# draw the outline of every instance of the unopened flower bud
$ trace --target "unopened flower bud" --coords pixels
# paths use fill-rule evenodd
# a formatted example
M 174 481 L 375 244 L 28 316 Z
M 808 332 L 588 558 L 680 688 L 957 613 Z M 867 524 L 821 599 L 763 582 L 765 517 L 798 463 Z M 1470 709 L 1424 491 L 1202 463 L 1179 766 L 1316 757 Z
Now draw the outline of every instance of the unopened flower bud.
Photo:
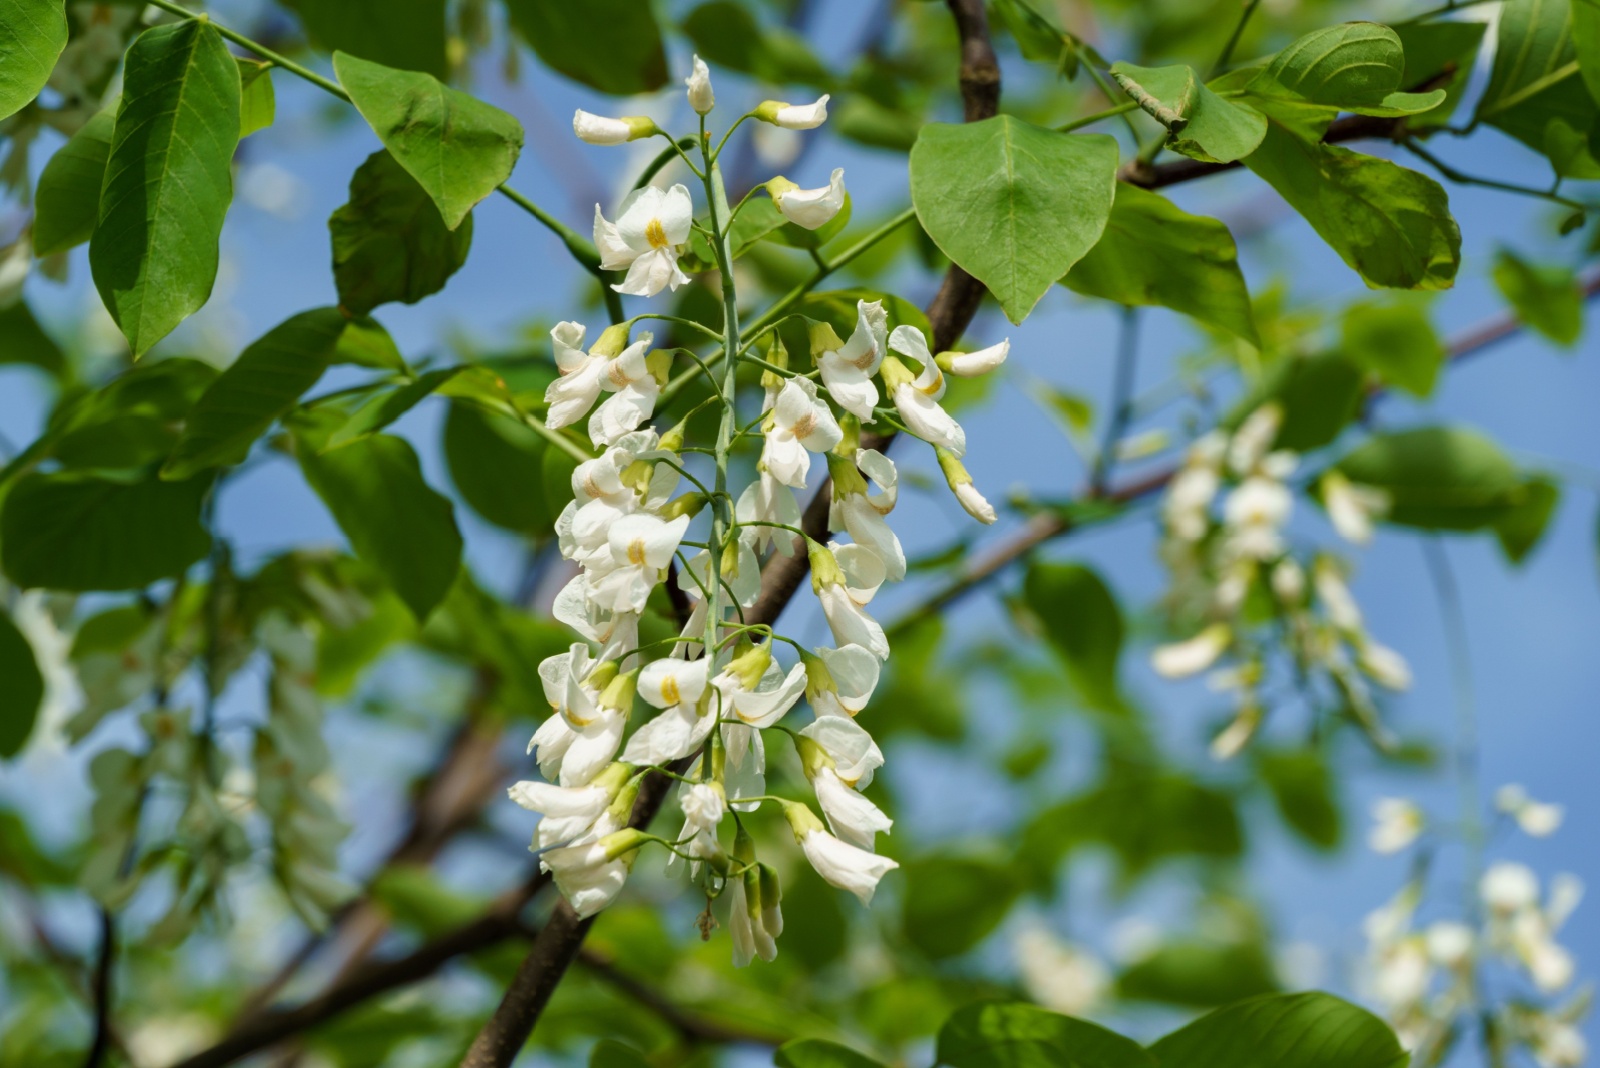
M 797 841 L 803 843 L 807 835 L 814 832 L 826 832 L 827 830 L 820 818 L 816 816 L 808 806 L 802 803 L 781 801 L 783 812 L 791 827 Z
M 685 81 L 689 103 L 698 114 L 705 115 L 713 110 L 715 100 L 708 67 L 698 55 L 693 55 L 692 60 L 692 70 L 690 76 Z
M 984 374 L 997 368 L 1003 364 L 1009 353 L 1009 339 L 995 345 L 973 352 L 966 353 L 950 351 L 939 353 L 935 358 L 937 365 L 946 372 L 957 376 L 968 377 Z
M 948 449 L 936 446 L 936 455 L 947 483 L 964 509 L 974 518 L 985 524 L 994 524 L 997 520 L 997 514 L 994 508 L 976 488 L 970 475 L 959 458 Z
M 818 127 L 827 120 L 827 106 L 830 96 L 825 94 L 809 105 L 795 105 L 778 101 L 763 101 L 753 112 L 754 117 L 782 128 L 794 130 L 806 130 Z
M 695 517 L 707 503 L 709 498 L 705 494 L 698 491 L 690 491 L 670 501 L 657 512 L 662 519 L 669 521 L 684 516 Z
M 624 673 L 620 673 L 607 684 L 600 694 L 599 701 L 601 707 L 620 710 L 624 712 L 631 710 L 637 686 L 639 668 Z
M 826 454 L 830 477 L 832 481 L 832 498 L 837 501 L 854 494 L 865 496 L 870 492 L 867 481 L 858 469 L 854 456 L 854 450 L 846 454 L 841 454 L 840 450 L 836 449 Z
M 660 132 L 654 120 L 643 116 L 629 116 L 614 118 L 596 115 L 579 109 L 574 114 L 573 128 L 576 135 L 586 143 L 605 146 L 622 144 L 630 141 L 652 136 Z
M 806 319 L 811 354 L 814 360 L 818 359 L 825 353 L 836 352 L 843 348 L 845 343 L 829 323 L 822 321 Z
M 808 538 L 807 547 L 814 593 L 819 592 L 826 586 L 844 585 L 844 576 L 835 554 L 825 546 Z
M 811 189 L 803 189 L 782 175 L 767 181 L 765 188 L 779 211 L 787 220 L 808 230 L 817 230 L 834 219 L 844 205 L 846 197 L 842 168 L 835 168 L 827 186 Z
M 747 691 L 755 691 L 772 661 L 771 649 L 769 643 L 751 644 L 746 651 L 732 659 L 725 670 L 739 681 L 740 686 Z

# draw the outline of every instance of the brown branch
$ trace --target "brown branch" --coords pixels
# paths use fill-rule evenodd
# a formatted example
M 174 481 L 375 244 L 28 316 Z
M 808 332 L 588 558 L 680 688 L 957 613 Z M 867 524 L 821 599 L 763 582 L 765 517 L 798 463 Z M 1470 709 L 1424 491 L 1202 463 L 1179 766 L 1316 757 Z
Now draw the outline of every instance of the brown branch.
M 902 616 L 890 630 L 904 626 L 960 599 L 1049 541 L 1072 532 L 1076 526 L 1064 513 L 1054 512 L 1036 514 L 1011 538 L 971 561 L 956 578 Z M 1520 332 L 1525 326 L 1514 314 L 1505 313 L 1469 329 L 1454 339 L 1447 348 L 1446 364 L 1456 364 Z M 1085 494 L 1084 501 L 1097 500 L 1111 504 L 1127 504 L 1162 490 L 1176 473 L 1177 468 L 1166 468 L 1100 496 Z M 1580 293 L 1585 301 L 1600 297 L 1600 270 L 1582 280 Z M 1388 391 L 1375 386 L 1368 394 L 1368 403 L 1382 398 Z

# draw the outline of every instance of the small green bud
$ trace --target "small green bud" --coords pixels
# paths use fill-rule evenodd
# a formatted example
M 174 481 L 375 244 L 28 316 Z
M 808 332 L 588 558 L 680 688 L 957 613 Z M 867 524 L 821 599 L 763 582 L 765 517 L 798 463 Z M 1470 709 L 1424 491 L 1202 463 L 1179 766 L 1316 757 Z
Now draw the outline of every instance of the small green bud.
M 844 344 L 830 323 L 807 319 L 808 329 L 808 338 L 813 359 L 819 358 L 823 353 L 840 351 Z
M 782 801 L 783 811 L 798 842 L 802 843 L 809 834 L 816 831 L 826 832 L 826 827 L 806 804 L 793 802 Z
M 857 467 L 853 451 L 847 455 L 830 452 L 826 455 L 832 486 L 832 498 L 836 501 L 841 500 L 853 494 L 868 495 L 869 488 L 866 480 Z
M 604 661 L 593 667 L 584 681 L 584 684 L 603 691 L 616 677 L 620 666 L 616 661 Z
M 605 688 L 600 695 L 599 702 L 602 707 L 619 710 L 626 712 L 631 710 L 636 690 L 639 668 L 617 675 Z
M 590 350 L 590 354 L 608 357 L 616 357 L 627 347 L 629 341 L 630 327 L 628 323 L 619 323 L 606 328 Z
M 808 538 L 807 549 L 814 592 L 819 592 L 826 586 L 844 584 L 843 574 L 835 554 L 825 546 Z
M 781 933 L 782 923 L 780 908 L 782 897 L 781 883 L 775 869 L 764 863 L 758 864 L 761 894 L 762 917 L 763 925 L 768 935 L 775 937 Z
M 677 453 L 681 451 L 686 442 L 689 416 L 686 417 L 659 437 L 658 442 L 659 448 L 666 451 Z
M 659 511 L 660 518 L 669 521 L 685 515 L 693 517 L 705 506 L 709 499 L 706 495 L 698 491 L 692 491 L 672 500 Z
M 651 352 L 646 358 L 646 366 L 659 385 L 664 387 L 670 379 L 673 354 L 668 350 L 657 349 Z
M 777 332 L 773 331 L 770 335 L 770 339 L 765 356 L 766 362 L 785 369 L 789 368 L 788 352 Z M 785 381 L 785 377 L 771 370 L 763 370 L 761 381 L 763 389 L 772 390 L 781 389 Z
M 837 419 L 842 432 L 842 438 L 832 451 L 839 456 L 853 460 L 860 447 L 861 425 L 860 418 L 853 413 L 846 411 Z
M 758 644 L 752 644 L 748 650 L 730 661 L 726 670 L 738 680 L 743 689 L 754 692 L 773 660 L 769 643 Z
M 891 396 L 900 385 L 910 385 L 914 382 L 916 377 L 903 362 L 894 356 L 890 355 L 884 358 L 880 367 L 880 373 L 887 391 Z
M 741 821 L 737 821 L 732 854 L 734 858 L 742 864 L 754 864 L 757 857 L 754 839 Z

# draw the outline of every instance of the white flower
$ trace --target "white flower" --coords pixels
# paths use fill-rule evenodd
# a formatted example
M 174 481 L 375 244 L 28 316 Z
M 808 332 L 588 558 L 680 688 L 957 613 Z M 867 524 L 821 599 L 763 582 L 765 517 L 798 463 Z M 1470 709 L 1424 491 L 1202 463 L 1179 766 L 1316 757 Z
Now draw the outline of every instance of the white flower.
M 831 96 L 825 94 L 809 105 L 797 105 L 776 101 L 765 101 L 755 109 L 754 113 L 757 118 L 788 130 L 809 130 L 820 126 L 827 118 L 827 104 Z
M 776 937 L 782 933 L 781 890 L 775 871 L 764 864 L 760 864 L 729 880 L 727 897 L 729 911 L 728 922 L 733 949 L 733 961 L 736 967 L 746 967 L 756 955 L 769 962 L 776 957 Z
M 1217 623 L 1208 626 L 1192 638 L 1179 642 L 1160 646 L 1152 653 L 1152 666 L 1157 673 L 1167 678 L 1181 678 L 1196 674 L 1209 668 L 1232 645 L 1232 630 L 1227 624 Z
M 1369 847 L 1381 854 L 1393 854 L 1404 850 L 1416 841 L 1425 827 L 1425 819 L 1421 810 L 1411 801 L 1399 798 L 1383 798 L 1374 803 L 1372 810 L 1375 824 L 1369 836 Z
M 1432 974 L 1432 965 L 1422 938 L 1410 937 L 1389 946 L 1378 957 L 1374 991 L 1378 999 L 1393 1010 L 1414 1005 L 1425 996 Z
M 1470 961 L 1476 940 L 1473 930 L 1465 924 L 1453 921 L 1439 921 L 1430 925 L 1425 932 L 1425 942 L 1430 959 L 1441 966 L 1454 970 L 1462 968 Z
M 837 649 L 819 648 L 814 650 L 816 656 L 804 660 L 808 675 L 807 696 L 816 717 L 853 717 L 866 706 L 880 678 L 882 662 L 873 652 L 859 645 L 845 645 Z
M 936 362 L 942 370 L 960 377 L 975 377 L 995 370 L 1004 363 L 1009 353 L 1009 338 L 994 345 L 970 352 L 950 352 L 940 353 L 936 358 Z
M 1275 595 L 1284 606 L 1293 607 L 1300 605 L 1304 598 L 1306 587 L 1306 578 L 1304 570 L 1296 560 L 1286 555 L 1274 565 L 1270 574 L 1270 584 Z
M 1499 810 L 1512 816 L 1524 832 L 1535 837 L 1546 837 L 1558 829 L 1564 817 L 1564 809 L 1561 805 L 1534 801 L 1519 784 L 1509 784 L 1496 791 L 1495 804 Z
M 604 365 L 599 385 L 602 390 L 614 394 L 594 410 L 588 425 L 588 434 L 596 446 L 608 446 L 636 429 L 652 415 L 660 392 L 660 383 L 647 365 L 647 354 L 654 337 L 645 331 L 637 341 Z
M 1106 966 L 1088 950 L 1075 945 L 1062 943 L 1041 926 L 1030 924 L 1018 933 L 1012 945 L 1024 987 L 1032 999 L 1051 1011 L 1074 1016 L 1090 1015 L 1103 1004 L 1111 988 L 1112 978 Z
M 1228 447 L 1228 464 L 1235 474 L 1243 476 L 1250 473 L 1264 460 L 1280 429 L 1283 417 L 1283 410 L 1277 403 L 1271 402 L 1258 408 L 1246 417 L 1234 433 Z
M 1412 677 L 1408 664 L 1399 653 L 1370 639 L 1364 639 L 1357 648 L 1357 661 L 1362 670 L 1377 683 L 1391 690 L 1402 691 L 1410 688 Z
M 990 503 L 977 489 L 970 474 L 957 456 L 948 449 L 936 446 L 936 456 L 948 485 L 965 511 L 974 518 L 985 524 L 994 524 L 998 518 L 996 511 Z
M 1480 891 L 1483 901 L 1494 913 L 1507 914 L 1537 906 L 1539 890 L 1538 879 L 1526 865 L 1510 862 L 1497 862 L 1486 871 L 1480 883 Z
M 1580 1068 L 1586 1062 L 1588 1049 L 1586 1040 L 1581 1033 L 1573 1024 L 1542 1015 L 1530 1049 L 1541 1068 Z
M 615 612 L 597 605 L 590 597 L 590 575 L 581 572 L 557 593 L 552 606 L 552 617 L 571 627 L 583 638 L 600 646 L 599 660 L 615 659 L 638 648 L 639 612 Z
M 832 172 L 828 186 L 811 189 L 802 189 L 789 180 L 780 177 L 770 180 L 766 187 L 778 210 L 785 218 L 807 230 L 817 230 L 833 219 L 841 209 L 845 201 L 844 170 L 836 167 Z
M 1358 639 L 1364 637 L 1364 626 L 1361 612 L 1337 567 L 1329 557 L 1319 557 L 1313 565 L 1313 585 L 1319 601 L 1334 626 L 1346 636 Z
M 1209 509 L 1221 487 L 1220 467 L 1227 442 L 1214 430 L 1196 440 L 1189 448 L 1184 464 L 1171 481 L 1162 503 L 1163 520 L 1170 534 L 1183 541 L 1197 541 L 1205 535 L 1210 522 Z
M 760 524 L 782 524 L 787 527 L 799 528 L 802 518 L 800 508 L 792 489 L 770 473 L 764 471 L 741 492 L 736 507 L 736 518 L 739 523 L 751 525 L 742 529 L 741 536 L 749 539 L 753 549 L 759 551 L 770 545 L 783 556 L 792 555 L 794 536 L 790 531 L 774 526 L 764 526 Z
M 623 888 L 635 852 L 645 841 L 642 832 L 629 828 L 611 833 L 593 842 L 550 850 L 541 855 L 541 862 L 553 874 L 557 887 L 580 918 L 592 916 L 611 903 Z
M 833 833 L 843 840 L 868 851 L 873 850 L 876 832 L 888 833 L 893 822 L 875 804 L 841 780 L 833 768 L 821 767 L 810 778 L 818 802 Z
M 586 413 L 598 397 L 608 356 L 583 352 L 582 346 L 586 331 L 583 324 L 572 321 L 562 321 L 551 330 L 554 354 L 560 376 L 546 388 L 546 401 L 550 405 L 545 424 L 553 430 L 573 424 Z
M 871 379 L 879 370 L 886 352 L 887 316 L 881 302 L 859 300 L 857 324 L 847 341 L 839 344 L 837 336 L 831 329 L 814 330 L 812 344 L 814 356 L 824 384 L 833 400 L 867 424 L 874 421 L 873 410 L 878 401 L 878 391 Z
M 728 812 L 726 797 L 721 787 L 712 782 L 699 782 L 681 789 L 679 799 L 689 827 L 697 832 L 714 832 Z
M 1215 736 L 1209 746 L 1210 756 L 1219 761 L 1227 761 L 1238 755 L 1254 736 L 1262 721 L 1262 707 L 1248 694 L 1246 699 L 1229 725 Z
M 966 444 L 964 429 L 937 403 L 946 391 L 946 379 L 929 352 L 926 340 L 920 331 L 911 326 L 899 326 L 890 335 L 889 348 L 919 361 L 922 369 L 914 378 L 905 366 L 897 360 L 886 361 L 882 369 L 890 397 L 907 426 L 917 437 L 948 450 L 958 458 L 965 456 Z
M 708 65 L 695 54 L 692 58 L 692 68 L 690 76 L 685 81 L 689 103 L 698 114 L 705 115 L 713 110 L 715 101 Z
M 901 543 L 885 519 L 897 502 L 898 474 L 893 461 L 877 450 L 857 450 L 853 461 L 829 454 L 829 467 L 833 477 L 833 494 L 830 501 L 829 525 L 832 530 L 845 530 L 856 543 L 871 548 L 884 561 L 887 581 L 899 581 L 905 578 L 907 563 Z M 879 488 L 879 493 L 871 494 L 863 475 Z
M 668 522 L 646 513 L 635 513 L 618 519 L 608 530 L 608 545 L 612 559 L 610 569 L 589 580 L 589 595 L 601 608 L 616 612 L 639 612 L 644 609 L 651 591 L 672 559 L 689 525 L 689 516 L 681 516 Z
M 810 463 L 809 452 L 827 452 L 842 440 L 842 431 L 827 404 L 818 397 L 815 384 L 809 379 L 794 377 L 788 380 L 779 392 L 772 410 L 772 424 L 766 432 L 761 467 L 784 485 L 804 489 Z
M 519 781 L 509 788 L 509 795 L 519 806 L 544 816 L 537 825 L 534 847 L 536 851 L 572 843 L 589 832 L 614 800 L 633 771 L 624 764 L 612 764 L 585 786 L 564 787 L 538 781 Z
M 18 596 L 12 609 L 12 620 L 31 648 L 45 683 L 45 694 L 37 714 L 37 723 L 32 735 L 35 744 L 59 751 L 65 747 L 64 726 L 85 704 L 85 695 L 71 656 L 73 638 L 61 630 L 51 613 L 44 590 L 29 590 Z
M 600 665 L 590 659 L 586 645 L 575 642 L 567 653 L 550 656 L 540 663 L 539 671 L 547 700 L 558 714 L 546 719 L 529 744 L 530 753 L 537 748 L 540 770 L 547 780 L 557 780 L 563 786 L 584 786 L 611 762 L 620 745 L 626 717 L 619 709 L 605 707 L 600 698 L 597 671 Z
M 772 660 L 769 647 L 763 644 L 736 658 L 712 680 L 712 684 L 722 696 L 721 719 L 731 718 L 758 729 L 770 727 L 785 715 L 799 700 L 806 688 L 806 672 L 803 664 L 796 664 L 785 673 Z
M 621 758 L 628 763 L 641 766 L 664 765 L 688 755 L 699 747 L 715 724 L 716 716 L 710 708 L 702 706 L 702 697 L 706 693 L 709 665 L 705 659 L 662 658 L 645 665 L 639 674 L 638 693 L 648 704 L 664 711 L 641 726 L 629 739 Z
M 1282 481 L 1263 475 L 1255 475 L 1248 478 L 1229 494 L 1223 506 L 1224 519 L 1229 529 L 1229 548 L 1237 556 L 1255 559 L 1267 559 L 1281 554 L 1284 546 L 1280 531 L 1289 518 L 1293 503 L 1293 494 Z
M 1320 480 L 1323 502 L 1330 520 L 1336 531 L 1347 540 L 1358 545 L 1366 545 L 1372 538 L 1374 519 L 1385 514 L 1390 506 L 1390 497 L 1386 492 L 1372 487 L 1356 485 L 1338 471 L 1329 471 Z
M 811 554 L 813 587 L 838 646 L 859 645 L 882 659 L 888 659 L 889 645 L 882 626 L 866 612 L 865 608 L 885 579 L 885 565 L 881 558 L 866 546 L 853 545 L 821 547 L 813 543 Z
M 829 884 L 852 893 L 865 905 L 869 905 L 878 883 L 887 872 L 898 867 L 897 862 L 856 847 L 829 834 L 820 821 L 804 804 L 784 803 L 784 811 L 807 859 L 820 876 Z
M 653 296 L 669 286 L 674 290 L 690 280 L 678 267 L 677 248 L 688 241 L 692 222 L 692 204 L 687 188 L 680 183 L 664 191 L 649 185 L 630 193 L 623 202 L 615 225 L 605 219 L 598 204 L 595 210 L 594 241 L 601 255 L 601 268 L 608 270 L 629 269 L 625 282 L 612 286 L 619 294 Z
M 884 764 L 883 754 L 868 732 L 848 716 L 822 715 L 798 733 L 826 755 L 837 777 L 849 787 L 864 788 L 870 784 L 875 770 Z
M 574 132 L 584 142 L 596 145 L 611 146 L 654 135 L 658 130 L 656 123 L 647 117 L 635 116 L 613 118 L 596 115 L 578 108 L 575 112 L 573 123 Z
M 735 603 L 745 610 L 753 606 L 761 594 L 760 564 L 753 546 L 753 538 L 743 537 L 723 555 L 720 579 L 724 596 L 731 593 Z M 678 586 L 693 603 L 690 615 L 680 633 L 686 638 L 704 638 L 707 607 L 703 591 L 709 590 L 714 579 L 711 573 L 711 556 L 709 550 L 700 550 L 678 574 Z M 702 646 L 686 641 L 674 647 L 672 655 L 694 658 L 700 655 Z

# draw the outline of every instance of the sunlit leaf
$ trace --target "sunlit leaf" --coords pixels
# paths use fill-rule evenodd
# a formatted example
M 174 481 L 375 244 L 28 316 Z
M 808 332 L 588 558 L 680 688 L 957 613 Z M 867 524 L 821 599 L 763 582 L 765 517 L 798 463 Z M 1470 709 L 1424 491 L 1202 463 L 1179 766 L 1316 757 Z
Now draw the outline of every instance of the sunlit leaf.
M 1496 256 L 1493 271 L 1494 282 L 1522 322 L 1549 340 L 1563 346 L 1574 346 L 1581 336 L 1583 327 L 1584 297 L 1574 271 L 1559 265 L 1532 264 L 1507 249 L 1501 249 Z
M 1210 162 L 1229 162 L 1243 158 L 1258 147 L 1266 131 L 1266 118 L 1252 108 L 1221 97 L 1201 83 L 1190 67 L 1180 65 L 1149 69 L 1119 62 L 1110 69 L 1113 77 L 1129 96 L 1170 132 L 1167 147 L 1186 156 Z
M 391 68 L 424 72 L 444 79 L 450 70 L 447 54 L 446 0 L 285 0 L 286 5 L 299 12 L 308 34 L 318 46 L 330 52 L 343 51 Z
M 1264 996 L 1221 1008 L 1152 1044 L 1149 1051 L 1159 1063 L 1195 1068 L 1402 1068 L 1410 1060 L 1391 1030 L 1378 1018 L 1364 1010 L 1322 992 Z
M 1522 500 L 1495 523 L 1494 531 L 1502 550 L 1512 564 L 1522 564 L 1543 539 L 1560 503 L 1561 491 L 1559 484 L 1548 478 L 1536 476 L 1524 483 Z
M 458 229 L 473 206 L 487 197 L 509 177 L 524 144 L 522 126 L 510 115 L 467 94 L 443 85 L 431 75 L 391 69 L 342 52 L 334 55 L 334 69 L 353 102 L 397 162 L 410 173 L 433 200 L 449 229 Z
M 950 854 L 933 854 L 904 864 L 903 924 L 908 941 L 932 958 L 951 957 L 971 949 L 996 929 L 1005 918 L 1022 889 L 1016 868 L 1003 863 Z
M 1468 531 L 1491 526 L 1524 500 L 1524 483 L 1515 465 L 1497 444 L 1475 431 L 1459 427 L 1432 426 L 1375 435 L 1338 463 L 1337 468 L 1354 482 L 1383 489 L 1392 501 L 1386 518 L 1392 523 L 1429 529 Z
M 774 1056 L 774 1064 L 779 1068 L 883 1068 L 882 1063 L 840 1044 L 819 1039 L 797 1039 L 779 1047 Z
M 232 162 L 240 131 L 240 81 L 238 67 L 221 36 L 208 21 L 190 19 L 144 31 L 127 53 L 122 95 L 100 200 L 98 221 L 90 243 L 90 263 L 98 292 L 137 356 L 141 355 L 208 300 L 218 269 L 220 232 L 232 195 Z
M 1413 301 L 1392 301 L 1384 303 L 1362 302 L 1346 311 L 1342 325 L 1342 352 L 1356 364 L 1376 374 L 1385 382 L 1419 397 L 1429 397 L 1446 355 L 1444 346 L 1434 329 L 1424 308 Z
M 547 66 L 576 81 L 609 94 L 632 95 L 660 89 L 669 79 L 661 32 L 649 0 L 585 0 L 581 4 L 559 0 L 506 0 L 512 23 Z
M 1508 0 L 1501 7 L 1497 25 L 1497 43 L 1490 79 L 1477 105 L 1475 120 L 1497 127 L 1548 158 L 1557 175 L 1576 178 L 1600 178 L 1600 162 L 1589 139 L 1600 120 L 1600 107 L 1586 89 L 1573 31 L 1575 18 L 1581 20 L 1587 46 L 1592 47 L 1595 17 L 1591 11 L 1577 12 L 1583 0 Z
M 1061 279 L 1098 241 L 1111 213 L 1118 160 L 1117 142 L 1107 135 L 1065 134 L 1033 126 L 1006 114 L 979 122 L 957 125 L 932 123 L 922 128 L 910 159 L 912 200 L 923 228 L 946 255 L 986 285 L 1013 323 L 1020 323 L 1055 282 Z
M 241 139 L 268 127 L 275 121 L 276 101 L 271 74 L 272 64 L 242 58 L 238 58 L 241 81 Z
M 44 87 L 68 40 L 69 32 L 64 0 L 8 0 L 0 11 L 0 121 L 13 115 L 33 100 Z
M 1120 608 L 1112 592 L 1096 572 L 1084 565 L 1037 562 L 1030 567 L 1023 586 L 1026 602 L 1043 627 L 1048 640 L 1067 665 L 1070 674 L 1085 701 L 1095 707 L 1116 711 L 1121 705 L 1118 664 L 1123 642 L 1124 629 Z
M 115 105 L 93 115 L 50 159 L 40 176 L 36 193 L 33 238 L 35 254 L 42 257 L 62 252 L 90 240 L 97 222 L 102 188 L 111 147 L 117 109 Z
M 1135 1042 L 1094 1024 L 1021 1003 L 988 1002 L 970 1005 L 956 1011 L 938 1032 L 936 1064 L 942 1068 L 1061 1068 L 1067 1064 L 1087 1068 L 1155 1068 L 1156 1060 Z

